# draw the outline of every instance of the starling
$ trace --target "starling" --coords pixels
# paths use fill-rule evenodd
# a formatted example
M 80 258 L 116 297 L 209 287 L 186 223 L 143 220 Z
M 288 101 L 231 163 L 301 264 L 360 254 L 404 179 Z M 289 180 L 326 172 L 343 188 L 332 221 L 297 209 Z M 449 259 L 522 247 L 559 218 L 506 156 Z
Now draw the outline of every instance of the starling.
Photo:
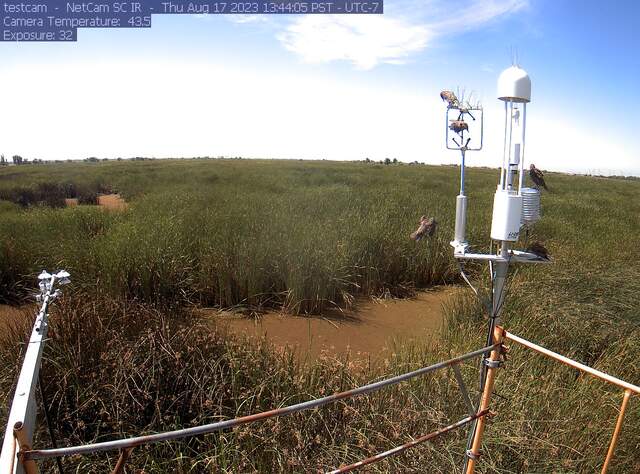
M 455 94 L 451 91 L 449 91 L 445 90 L 440 93 L 440 96 L 442 100 L 447 102 L 448 103 L 448 107 L 453 108 L 459 107 L 460 105 L 459 101 Z
M 416 241 L 420 241 L 423 237 L 427 236 L 429 237 L 433 236 L 436 230 L 437 226 L 437 222 L 433 217 L 429 218 L 422 216 L 420 220 L 418 229 L 410 235 L 410 238 Z
M 534 164 L 530 164 L 530 170 L 529 174 L 531 179 L 536 186 L 537 190 L 541 187 L 548 191 L 544 178 L 544 175 L 542 171 L 536 168 Z
M 539 257 L 546 260 L 549 260 L 549 256 L 548 251 L 540 242 L 534 242 L 527 248 L 527 252 L 534 254 Z

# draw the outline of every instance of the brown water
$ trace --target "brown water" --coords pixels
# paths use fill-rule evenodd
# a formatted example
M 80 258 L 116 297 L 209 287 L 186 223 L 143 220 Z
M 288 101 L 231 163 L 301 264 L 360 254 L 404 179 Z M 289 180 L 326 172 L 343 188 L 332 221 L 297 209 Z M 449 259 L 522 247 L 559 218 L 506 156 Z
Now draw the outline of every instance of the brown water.
M 230 312 L 213 310 L 201 310 L 205 315 L 211 318 L 215 325 L 233 334 L 255 339 L 265 338 L 279 348 L 289 347 L 294 349 L 300 361 L 314 361 L 322 354 L 334 357 L 344 357 L 348 352 L 350 360 L 367 361 L 381 360 L 393 350 L 393 345 L 424 338 L 436 332 L 443 324 L 443 303 L 456 291 L 456 287 L 442 287 L 426 292 L 421 292 L 413 299 L 359 300 L 355 310 L 343 312 L 333 311 L 321 316 L 295 316 L 278 313 L 267 313 L 256 319 Z M 37 308 L 35 304 L 17 307 L 0 305 L 0 331 L 18 321 L 34 317 Z
M 356 310 L 345 312 L 332 312 L 323 316 L 297 316 L 275 313 L 264 314 L 258 320 L 233 313 L 209 310 L 205 313 L 211 316 L 215 324 L 233 334 L 245 336 L 251 339 L 264 337 L 278 347 L 289 347 L 294 349 L 301 360 L 314 360 L 324 353 L 330 356 L 342 356 L 348 353 L 351 359 L 364 360 L 374 360 L 383 358 L 392 349 L 394 341 L 400 343 L 423 338 L 434 333 L 441 327 L 443 320 L 443 304 L 456 290 L 448 286 L 431 291 L 419 293 L 416 298 L 389 300 L 360 300 Z

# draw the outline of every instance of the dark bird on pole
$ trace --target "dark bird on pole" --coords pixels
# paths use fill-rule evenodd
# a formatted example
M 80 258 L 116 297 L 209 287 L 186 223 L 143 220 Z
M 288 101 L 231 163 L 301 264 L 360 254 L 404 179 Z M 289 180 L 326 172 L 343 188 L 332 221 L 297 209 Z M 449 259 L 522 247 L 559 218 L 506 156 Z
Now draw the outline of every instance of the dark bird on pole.
M 448 103 L 448 107 L 453 108 L 459 107 L 460 105 L 459 101 L 455 94 L 451 91 L 450 91 L 445 90 L 440 93 L 440 96 L 442 100 L 447 102 Z
M 427 218 L 425 215 L 420 218 L 418 229 L 410 235 L 410 238 L 417 242 L 426 236 L 430 237 L 434 235 L 436 231 L 437 227 L 437 222 L 433 217 Z
M 529 252 L 545 260 L 549 260 L 550 258 L 548 252 L 548 250 L 539 242 L 534 242 L 526 249 L 528 253 Z
M 531 179 L 536 186 L 537 190 L 541 187 L 548 191 L 544 178 L 544 175 L 542 171 L 536 168 L 534 164 L 530 164 L 530 170 L 529 174 Z

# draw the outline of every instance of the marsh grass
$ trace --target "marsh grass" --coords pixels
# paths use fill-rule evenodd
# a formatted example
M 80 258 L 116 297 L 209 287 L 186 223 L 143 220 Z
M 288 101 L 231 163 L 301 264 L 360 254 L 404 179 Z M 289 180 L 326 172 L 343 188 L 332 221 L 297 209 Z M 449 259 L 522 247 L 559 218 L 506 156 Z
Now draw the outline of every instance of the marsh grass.
M 328 394 L 445 359 L 482 346 L 487 323 L 483 307 L 470 292 L 460 291 L 446 306 L 447 321 L 441 333 L 396 349 L 384 365 L 372 367 L 326 354 L 316 365 L 300 366 L 291 353 L 214 331 L 209 324 L 184 309 L 184 302 L 254 307 L 283 305 L 293 312 L 314 312 L 328 306 L 349 304 L 351 294 L 407 294 L 424 285 L 457 281 L 446 238 L 451 234 L 457 170 L 452 168 L 285 162 L 175 162 L 52 166 L 47 179 L 104 180 L 126 196 L 132 205 L 123 213 L 104 213 L 96 209 L 21 208 L 2 202 L 2 298 L 23 294 L 39 267 L 66 266 L 74 273 L 73 289 L 52 314 L 51 340 L 45 354 L 45 388 L 63 445 L 184 427 L 251 413 Z M 534 229 L 530 239 L 543 241 L 553 257 L 553 265 L 511 268 L 512 280 L 502 322 L 516 334 L 636 384 L 640 383 L 639 265 L 640 233 L 640 181 L 552 175 L 547 179 L 554 192 L 543 195 L 544 218 Z M 464 416 L 464 408 L 451 372 L 443 371 L 394 388 L 310 412 L 190 440 L 134 450 L 131 467 L 146 472 L 306 472 L 320 470 L 367 457 Z M 493 407 L 497 412 L 486 433 L 481 472 L 596 472 L 602 464 L 622 397 L 621 391 L 512 344 L 506 368 L 499 373 Z M 371 467 L 368 472 L 460 472 L 466 433 L 459 431 Z M 469 171 L 471 241 L 480 242 L 488 233 L 491 195 L 495 171 L 474 169 Z M 640 402 L 632 397 L 611 473 L 640 472 Z M 5 408 L 17 371 L 20 342 L 29 329 L 26 325 L 0 334 L 0 378 Z M 440 219 L 438 238 L 418 247 L 406 238 L 425 210 Z M 65 459 L 65 465 L 79 472 L 102 472 L 115 465 L 115 454 Z M 475 283 L 488 292 L 485 267 L 470 267 Z M 470 389 L 477 387 L 477 365 L 468 364 L 462 369 Z M 37 182 L 40 169 L 15 177 L 14 186 Z M 45 432 L 39 431 L 36 446 L 48 446 Z M 48 239 L 37 230 L 47 227 Z
M 319 313 L 330 307 L 348 307 L 356 295 L 410 296 L 416 289 L 455 281 L 457 277 L 448 246 L 450 203 L 441 196 L 453 192 L 448 179 L 451 169 L 372 165 L 224 160 L 220 161 L 113 163 L 74 166 L 68 165 L 47 166 L 47 182 L 40 182 L 40 169 L 26 170 L 9 183 L 0 179 L 0 194 L 29 185 L 57 188 L 97 186 L 116 190 L 130 200 L 131 208 L 115 216 L 93 208 L 56 209 L 44 206 L 7 209 L 0 224 L 3 247 L 1 271 L 23 281 L 41 267 L 64 266 L 75 274 L 74 284 L 90 289 L 99 281 L 112 295 L 156 303 L 163 301 L 258 309 L 277 306 L 293 313 Z M 424 212 L 437 217 L 442 224 L 438 236 L 418 245 L 407 238 Z M 2 299 L 14 301 L 26 295 L 22 286 L 10 280 L 3 283 Z
M 209 323 L 179 310 L 159 310 L 147 305 L 94 294 L 78 295 L 61 300 L 51 317 L 50 339 L 42 369 L 45 376 L 44 389 L 56 426 L 56 435 L 62 445 L 111 439 L 136 433 L 176 429 L 249 414 L 348 389 L 397 370 L 390 361 L 375 372 L 347 358 L 337 359 L 326 353 L 317 363 L 303 367 L 289 350 L 274 350 L 266 341 L 256 344 L 214 331 Z M 406 440 L 411 434 L 431 431 L 451 413 L 463 417 L 462 403 L 436 404 L 428 403 L 418 395 L 427 392 L 444 400 L 451 398 L 450 375 L 445 371 L 371 396 L 342 401 L 321 409 L 176 443 L 169 443 L 137 449 L 131 465 L 145 468 L 145 472 L 200 472 L 207 471 L 246 472 L 301 471 L 332 467 L 341 460 L 355 460 L 380 447 Z M 102 472 L 114 465 L 114 457 L 102 454 L 83 458 L 67 458 L 64 464 L 80 472 Z M 0 335 L 0 348 L 3 361 L 16 361 L 15 341 L 23 339 L 30 329 L 27 322 Z M 3 387 L 10 386 L 16 375 L 16 365 L 4 363 L 0 373 Z M 409 469 L 418 465 L 416 460 L 405 458 L 386 465 Z M 36 445 L 49 444 L 45 432 L 40 430 Z M 425 353 L 417 355 L 425 361 L 432 359 Z

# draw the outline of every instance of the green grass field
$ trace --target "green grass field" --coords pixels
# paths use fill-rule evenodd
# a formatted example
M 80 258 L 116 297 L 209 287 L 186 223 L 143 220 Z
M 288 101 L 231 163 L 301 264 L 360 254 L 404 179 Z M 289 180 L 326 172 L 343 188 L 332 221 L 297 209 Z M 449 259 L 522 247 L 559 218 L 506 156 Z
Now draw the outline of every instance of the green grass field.
M 27 207 L 0 200 L 0 303 L 19 303 L 29 296 L 41 268 L 70 270 L 73 283 L 54 311 L 43 369 L 45 387 L 62 445 L 182 427 L 255 412 L 343 390 L 386 375 L 397 374 L 482 346 L 487 320 L 471 291 L 448 302 L 445 330 L 419 344 L 399 347 L 385 365 L 363 368 L 349 360 L 324 359 L 311 366 L 301 366 L 292 354 L 217 333 L 187 310 L 194 305 L 230 307 L 255 311 L 273 307 L 304 315 L 353 304 L 355 296 L 383 295 L 410 297 L 417 288 L 461 283 L 450 246 L 459 173 L 455 167 L 260 160 L 162 160 L 25 166 L 0 169 L 0 196 L 15 197 L 17 190 L 76 189 L 89 196 L 104 189 L 119 192 L 131 205 L 123 212 L 108 212 L 95 206 L 68 208 L 34 204 Z M 543 219 L 535 226 L 530 239 L 544 241 L 555 263 L 514 269 L 502 321 L 515 333 L 636 384 L 640 381 L 640 181 L 550 174 L 547 180 L 552 192 L 543 194 Z M 130 465 L 145 472 L 314 472 L 375 454 L 465 415 L 452 373 L 445 371 L 368 397 L 345 401 L 323 409 L 184 442 L 135 449 Z M 513 346 L 506 369 L 499 373 L 494 409 L 499 414 L 488 427 L 481 472 L 595 472 L 604 458 L 622 396 L 621 391 Z M 459 472 L 466 439 L 464 432 L 457 432 L 378 464 L 368 472 Z M 470 241 L 487 251 L 493 189 L 497 181 L 497 170 L 470 169 L 468 175 Z M 640 472 L 640 400 L 632 397 L 611 472 Z M 28 323 L 0 333 L 1 422 L 19 366 L 20 343 L 29 330 Z M 64 459 L 65 466 L 78 472 L 103 472 L 114 465 L 116 454 Z M 440 224 L 436 237 L 418 244 L 408 238 L 422 214 L 434 215 Z M 487 291 L 487 269 L 474 265 L 470 273 Z M 477 386 L 477 368 L 469 364 L 464 371 L 469 386 Z M 45 430 L 39 432 L 35 446 L 49 446 Z

